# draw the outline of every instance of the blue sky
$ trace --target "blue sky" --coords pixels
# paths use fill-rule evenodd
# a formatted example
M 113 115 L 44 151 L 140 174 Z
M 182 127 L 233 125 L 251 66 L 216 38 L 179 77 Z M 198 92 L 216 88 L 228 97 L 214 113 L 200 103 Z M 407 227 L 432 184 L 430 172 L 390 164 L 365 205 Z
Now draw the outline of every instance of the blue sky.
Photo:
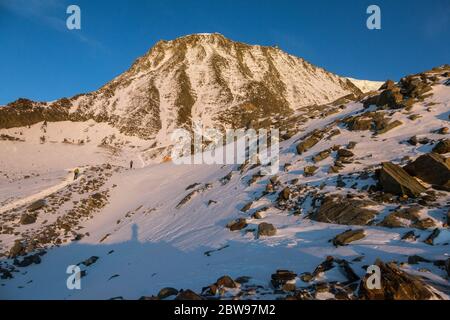
M 113 1 L 99 0 L 0 0 L 0 104 L 5 104 L 21 97 L 44 101 L 52 100 L 94 90 L 129 68 L 134 60 L 142 55 L 160 39 L 169 40 L 186 34 L 206 32 L 219 32 L 232 39 L 252 44 L 277 45 L 286 52 L 302 57 L 315 64 L 338 74 L 357 78 L 374 80 L 397 79 L 404 75 L 422 71 L 441 64 L 450 63 L 450 0 L 444 0 L 348 0 L 344 1 L 328 0 L 303 1 L 299 0 L 150 0 L 117 0 Z M 380 5 L 382 16 L 382 30 L 368 30 L 366 26 L 366 8 L 372 4 Z M 65 22 L 67 18 L 66 9 L 69 4 L 78 4 L 81 9 L 81 30 L 67 30 Z

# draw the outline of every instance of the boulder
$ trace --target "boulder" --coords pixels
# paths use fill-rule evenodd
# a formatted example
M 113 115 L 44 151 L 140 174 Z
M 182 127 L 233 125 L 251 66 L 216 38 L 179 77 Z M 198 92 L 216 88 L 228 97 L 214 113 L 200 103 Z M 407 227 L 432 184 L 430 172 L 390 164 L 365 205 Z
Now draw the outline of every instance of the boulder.
M 350 199 L 339 196 L 333 196 L 327 196 L 324 198 L 320 207 L 311 217 L 313 220 L 326 223 L 333 223 L 347 225 L 367 225 L 378 213 L 377 211 L 364 208 L 366 206 L 375 204 L 371 201 L 358 199 Z
M 100 258 L 96 256 L 92 256 L 81 263 L 84 264 L 82 265 L 89 266 L 95 263 L 95 262 Z
M 203 298 L 202 297 L 191 290 L 187 289 L 188 290 L 181 290 L 176 297 L 175 300 L 203 300 Z
M 392 89 L 395 85 L 395 82 L 391 80 L 387 80 L 379 89 L 380 90 Z
M 18 259 L 14 259 L 14 265 L 20 267 L 27 267 L 31 265 L 32 264 L 39 264 L 41 263 L 41 259 L 39 254 L 36 253 L 36 254 L 29 255 L 25 257 L 20 261 Z
M 318 169 L 318 167 L 314 166 L 306 166 L 304 169 L 304 176 L 306 177 L 313 176 Z
M 440 233 L 440 230 L 437 228 L 435 228 L 427 238 L 424 242 L 427 244 L 432 245 L 434 245 L 434 239 L 438 237 Z
M 350 141 L 347 146 L 347 149 L 351 150 L 355 148 L 357 144 L 358 143 L 354 141 Z
M 313 157 L 313 161 L 316 163 L 325 160 L 327 158 L 331 155 L 331 150 L 327 149 L 320 152 Z
M 398 195 L 406 195 L 412 197 L 417 197 L 422 193 L 426 191 L 425 187 L 420 184 L 416 179 L 412 177 L 401 167 L 390 162 L 384 162 L 379 173 L 379 181 L 380 185 L 384 192 L 393 194 Z
M 394 211 L 386 216 L 378 225 L 381 226 L 391 228 L 409 227 L 410 225 L 405 224 L 405 221 L 408 221 L 410 224 L 419 221 L 420 217 L 419 215 L 420 207 L 412 207 L 410 208 L 406 208 Z
M 365 237 L 365 233 L 363 229 L 358 229 L 360 230 L 348 230 L 336 236 L 332 241 L 335 246 L 343 246 L 347 245 L 352 242 L 362 239 Z
M 424 282 L 418 277 L 410 275 L 399 269 L 399 268 L 395 263 L 391 262 L 386 264 L 379 260 L 374 263 L 380 268 L 381 284 L 381 289 L 370 289 L 368 286 L 369 274 L 362 279 L 359 287 L 358 298 L 362 300 L 428 300 L 434 298 L 438 298 Z
M 384 125 L 378 131 L 377 129 L 377 134 L 383 134 L 397 127 L 402 125 L 403 123 L 401 121 L 397 120 L 390 122 Z
M 320 140 L 318 137 L 312 136 L 305 139 L 305 140 L 298 144 L 296 148 L 298 153 L 300 155 L 308 150 L 318 143 Z
M 42 199 L 33 203 L 27 207 L 27 209 L 29 212 L 33 212 L 38 210 L 46 206 L 47 203 L 46 202 L 44 199 Z
M 291 192 L 290 188 L 289 187 L 285 187 L 280 193 L 278 199 L 279 200 L 289 200 Z
M 450 159 L 446 159 L 442 156 L 436 153 L 428 153 L 417 158 L 416 160 L 404 167 L 405 171 L 409 173 L 410 175 L 415 176 L 428 183 L 434 185 L 445 185 L 449 182 L 450 178 Z
M 350 158 L 354 156 L 354 153 L 352 151 L 345 149 L 339 149 L 337 152 L 338 158 Z
M 415 221 L 412 226 L 412 227 L 417 228 L 423 230 L 425 230 L 436 226 L 436 225 L 433 219 L 429 218 L 425 218 L 425 219 Z
M 167 298 L 171 296 L 175 296 L 178 294 L 178 290 L 174 288 L 168 287 L 161 289 L 158 294 L 157 297 L 162 300 L 163 299 Z
M 289 291 L 295 291 L 296 287 L 295 280 L 297 276 L 294 272 L 286 270 L 277 270 L 276 273 L 271 275 L 271 283 L 274 288 L 278 290 Z
M 15 240 L 13 247 L 10 249 L 9 254 L 9 258 L 14 258 L 20 255 L 21 255 L 25 254 L 26 250 L 25 249 L 25 245 L 19 240 Z
M 36 222 L 37 216 L 34 214 L 28 214 L 26 213 L 22 215 L 20 219 L 20 223 L 23 225 L 27 225 L 32 224 Z
M 265 236 L 272 236 L 276 235 L 277 231 L 276 227 L 270 223 L 262 222 L 262 223 L 258 225 L 258 237 Z
M 226 227 L 230 229 L 230 231 L 236 231 L 241 230 L 247 227 L 247 222 L 245 218 L 239 218 L 237 219 L 232 221 L 228 223 Z
M 216 281 L 216 283 L 217 287 L 230 288 L 237 288 L 238 286 L 236 282 L 230 277 L 226 275 L 221 277 Z
M 242 207 L 241 211 L 243 212 L 247 212 L 251 207 L 253 203 L 254 202 L 250 202 L 246 204 Z
M 445 139 L 438 142 L 438 144 L 433 148 L 433 152 L 440 154 L 445 154 L 450 152 L 450 139 Z

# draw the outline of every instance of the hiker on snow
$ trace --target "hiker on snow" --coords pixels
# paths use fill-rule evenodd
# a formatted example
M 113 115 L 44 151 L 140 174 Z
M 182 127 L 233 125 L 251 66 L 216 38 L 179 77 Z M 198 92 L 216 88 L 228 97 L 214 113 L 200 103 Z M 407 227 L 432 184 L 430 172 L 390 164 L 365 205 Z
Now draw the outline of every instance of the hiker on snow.
M 79 170 L 77 167 L 74 171 L 74 180 L 76 180 L 78 178 L 79 174 Z
M 130 169 L 133 169 L 133 160 L 131 160 L 130 163 Z

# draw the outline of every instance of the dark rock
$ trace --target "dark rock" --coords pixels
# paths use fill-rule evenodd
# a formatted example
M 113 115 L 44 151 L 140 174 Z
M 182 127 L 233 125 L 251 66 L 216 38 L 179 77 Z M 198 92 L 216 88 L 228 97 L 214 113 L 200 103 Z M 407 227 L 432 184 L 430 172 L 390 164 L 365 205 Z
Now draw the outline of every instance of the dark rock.
M 361 281 L 359 289 L 358 298 L 364 300 L 427 300 L 436 297 L 420 278 L 410 275 L 399 269 L 397 265 L 391 262 L 386 264 L 379 260 L 377 260 L 375 264 L 380 268 L 381 274 L 381 289 L 369 289 L 367 285 L 369 275 L 366 275 Z
M 277 270 L 275 274 L 272 274 L 271 279 L 272 286 L 276 289 L 286 291 L 295 291 L 296 287 L 295 282 L 295 280 L 297 276 L 294 272 L 286 270 Z
M 237 288 L 238 286 L 234 280 L 230 277 L 225 275 L 226 276 L 223 276 L 218 279 L 217 278 L 216 284 L 218 287 L 231 288 Z
M 336 236 L 332 241 L 335 246 L 343 246 L 347 245 L 352 242 L 362 239 L 365 237 L 365 233 L 363 229 L 358 229 L 360 230 L 348 230 Z
M 377 134 L 383 134 L 397 127 L 402 125 L 403 123 L 401 121 L 397 120 L 393 121 L 388 123 L 378 130 L 377 129 Z
M 237 283 L 242 284 L 248 283 L 250 281 L 251 277 L 245 276 L 241 276 L 235 279 L 236 284 Z
M 433 219 L 429 218 L 424 218 L 426 219 L 419 220 L 413 223 L 412 226 L 413 227 L 421 230 L 425 230 L 436 226 L 436 225 Z
M 337 152 L 338 157 L 341 158 L 349 158 L 354 156 L 354 153 L 352 151 L 345 149 L 339 149 Z
M 331 155 L 331 151 L 328 149 L 327 149 L 320 152 L 313 157 L 313 161 L 317 163 L 318 162 L 322 161 L 329 157 Z
M 386 162 L 382 164 L 382 167 L 379 173 L 379 181 L 382 188 L 384 192 L 399 195 L 406 195 L 412 197 L 417 197 L 422 193 L 426 191 L 425 187 L 420 184 L 417 180 L 412 177 L 401 167 L 390 162 Z
M 360 280 L 360 278 L 354 271 L 351 267 L 349 262 L 345 260 L 340 260 L 338 263 L 343 273 L 346 277 L 347 279 L 347 283 L 352 283 L 356 281 Z
M 344 198 L 339 196 L 326 196 L 320 207 L 311 217 L 315 221 L 348 225 L 367 225 L 378 213 L 377 211 L 364 208 L 366 206 L 375 204 L 373 202 L 366 200 Z
M 29 212 L 33 212 L 38 210 L 42 208 L 47 204 L 44 198 L 33 203 L 27 207 L 27 209 Z
M 290 188 L 289 187 L 285 187 L 280 193 L 278 199 L 281 200 L 289 200 L 291 192 Z
M 413 255 L 408 257 L 408 264 L 415 265 L 413 264 L 417 264 L 421 262 L 424 262 L 428 263 L 432 261 L 426 259 L 422 257 L 417 255 Z
M 150 301 L 159 300 L 159 298 L 154 296 L 142 296 L 137 300 L 145 300 Z
M 419 142 L 417 136 L 412 136 L 414 137 L 409 138 L 409 140 L 407 140 L 408 143 L 414 146 L 418 144 Z
M 92 256 L 81 263 L 84 264 L 82 265 L 89 266 L 95 263 L 95 262 L 100 258 L 96 256 Z
M 20 267 L 27 267 L 32 264 L 39 264 L 41 263 L 41 259 L 39 255 L 40 254 L 35 254 L 31 255 L 24 257 L 22 261 L 20 261 L 17 259 L 14 260 L 14 265 Z
M 306 272 L 300 275 L 300 279 L 304 282 L 307 283 L 311 282 L 314 278 L 313 274 L 309 273 L 310 272 Z
M 406 208 L 395 211 L 386 216 L 383 221 L 378 224 L 380 226 L 391 228 L 407 227 L 410 225 L 405 225 L 404 220 L 408 220 L 412 223 L 418 222 L 420 218 L 419 214 L 420 208 L 418 207 L 412 207 L 410 208 Z
M 355 148 L 357 144 L 358 143 L 354 141 L 350 141 L 347 146 L 347 149 L 351 150 Z
M 447 127 L 443 127 L 441 128 L 436 132 L 439 134 L 445 135 L 449 133 L 449 128 Z
M 178 290 L 174 288 L 168 287 L 161 289 L 158 294 L 157 297 L 162 300 L 163 299 L 167 298 L 171 296 L 175 296 L 178 294 Z
M 312 274 L 314 278 L 318 276 L 319 274 L 330 270 L 334 268 L 334 264 L 335 260 L 333 256 L 327 256 L 325 260 L 318 265 L 315 269 Z
M 381 90 L 391 89 L 395 87 L 395 82 L 391 80 L 388 80 L 378 89 Z
M 450 152 L 450 139 L 446 139 L 441 141 L 433 148 L 433 152 L 440 154 L 445 154 Z
M 245 204 L 243 208 L 240 210 L 243 212 L 247 212 L 251 207 L 253 202 L 248 202 L 250 203 Z
M 25 247 L 23 243 L 19 240 L 15 240 L 13 247 L 10 250 L 9 254 L 9 258 L 14 258 L 20 255 L 26 254 L 25 253 Z
M 314 174 L 318 169 L 318 167 L 314 166 L 308 166 L 304 168 L 304 176 L 306 177 L 313 176 Z
M 305 140 L 298 144 L 296 148 L 298 153 L 300 155 L 308 150 L 318 143 L 320 140 L 318 137 L 312 136 L 305 139 Z
M 437 228 L 432 231 L 432 232 L 427 238 L 424 242 L 427 244 L 432 245 L 434 245 L 434 239 L 438 237 L 440 233 L 440 230 Z
M 176 297 L 175 300 L 204 300 L 202 297 L 191 290 L 187 289 L 188 290 L 181 290 Z
M 411 175 L 419 178 L 425 182 L 435 185 L 444 185 L 448 183 L 450 179 L 450 162 L 440 155 L 435 153 L 429 153 L 419 157 L 413 162 L 404 167 L 405 171 Z
M 248 224 L 247 223 L 246 219 L 242 218 L 238 218 L 238 219 L 232 221 L 227 224 L 227 228 L 231 229 L 229 230 L 232 231 L 236 231 L 241 230 L 247 227 Z
M 252 214 L 252 218 L 257 219 L 262 219 L 266 217 L 264 216 L 266 216 L 264 212 L 268 210 L 268 207 L 263 207 L 265 208 L 262 208 L 256 211 Z
M 258 225 L 258 237 L 265 236 L 272 236 L 276 235 L 277 231 L 277 230 L 273 224 L 262 222 L 262 223 Z
M 20 223 L 23 225 L 27 225 L 32 224 L 36 222 L 37 216 L 34 214 L 28 214 L 26 213 L 21 216 Z

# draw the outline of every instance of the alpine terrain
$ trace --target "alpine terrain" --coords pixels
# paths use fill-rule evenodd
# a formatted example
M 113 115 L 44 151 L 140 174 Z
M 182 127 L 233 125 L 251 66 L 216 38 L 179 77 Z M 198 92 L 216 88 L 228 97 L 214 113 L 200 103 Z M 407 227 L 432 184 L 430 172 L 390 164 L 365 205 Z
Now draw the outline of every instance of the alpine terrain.
M 219 34 L 193 34 L 170 41 L 160 41 L 125 72 L 96 91 L 50 102 L 38 102 L 22 98 L 0 108 L 0 299 L 340 299 L 450 299 L 450 252 L 450 65 L 444 65 L 394 81 L 376 82 L 341 77 L 284 52 L 278 48 L 244 44 L 230 40 Z M 170 157 L 173 146 L 172 134 L 177 127 L 192 131 L 197 123 L 221 130 L 233 128 L 275 128 L 280 130 L 280 166 L 277 175 L 263 175 L 264 164 L 208 164 L 176 165 Z M 381 288 L 368 287 L 368 267 L 376 265 L 381 272 Z M 70 288 L 68 280 L 74 270 L 80 270 L 80 288 Z

